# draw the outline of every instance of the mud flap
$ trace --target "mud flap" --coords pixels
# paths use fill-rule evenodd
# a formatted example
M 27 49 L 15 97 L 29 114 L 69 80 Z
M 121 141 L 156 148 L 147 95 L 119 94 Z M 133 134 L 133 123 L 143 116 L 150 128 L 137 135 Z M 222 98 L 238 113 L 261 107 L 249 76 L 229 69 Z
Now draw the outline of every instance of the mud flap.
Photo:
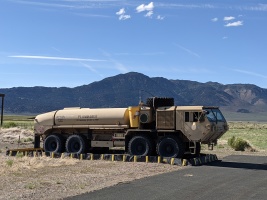
M 36 135 L 35 133 L 34 138 L 34 148 L 40 148 L 40 135 Z

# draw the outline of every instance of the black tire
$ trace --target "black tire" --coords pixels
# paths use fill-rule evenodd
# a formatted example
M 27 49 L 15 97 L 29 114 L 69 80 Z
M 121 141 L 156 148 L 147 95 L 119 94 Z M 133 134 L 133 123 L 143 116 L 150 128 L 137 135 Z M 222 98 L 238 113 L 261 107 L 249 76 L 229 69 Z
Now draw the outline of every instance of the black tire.
M 185 151 L 183 143 L 177 138 L 167 136 L 167 137 L 162 138 L 158 143 L 157 146 L 157 153 L 159 156 L 166 157 L 170 157 L 177 158 L 175 157 L 181 158 L 184 154 Z
M 152 98 L 148 98 L 146 102 L 146 105 L 150 107 L 156 107 L 154 108 L 168 106 L 173 106 L 174 104 L 174 98 L 169 98 L 159 97 L 156 97 Z
M 66 151 L 69 153 L 75 153 L 80 154 L 85 153 L 87 148 L 86 149 L 86 144 L 84 138 L 82 136 L 78 135 L 73 135 L 69 136 L 66 142 Z
M 128 150 L 130 155 L 137 155 L 144 156 L 151 155 L 151 154 L 153 150 L 152 142 L 147 137 L 141 136 L 134 136 L 129 142 L 128 146 Z
M 43 148 L 44 146 L 44 151 L 47 152 L 62 153 L 62 152 L 64 148 L 64 143 L 63 139 L 60 135 L 56 134 L 52 134 L 48 136 L 47 136 L 44 141 Z

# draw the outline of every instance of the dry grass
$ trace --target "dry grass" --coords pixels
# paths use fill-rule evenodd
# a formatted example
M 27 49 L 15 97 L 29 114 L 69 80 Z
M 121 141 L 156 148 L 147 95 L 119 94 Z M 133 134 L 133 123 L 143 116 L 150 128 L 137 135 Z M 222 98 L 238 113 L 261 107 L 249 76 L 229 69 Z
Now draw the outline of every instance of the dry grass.
M 0 199 L 60 199 L 66 197 L 80 194 L 112 186 L 117 184 L 131 181 L 137 179 L 182 169 L 182 167 L 169 165 L 170 164 L 144 163 L 132 163 L 116 162 L 97 160 L 92 161 L 88 160 L 81 160 L 66 158 L 55 159 L 44 157 L 31 158 L 25 157 L 20 158 L 16 157 L 10 157 L 0 156 Z
M 13 148 L 17 148 L 17 141 L 19 135 L 21 139 L 33 136 L 32 132 L 24 129 L 13 128 L 11 129 L 0 129 L 0 149 L 2 153 L 0 153 L 0 199 L 61 199 L 65 197 L 72 196 L 92 191 L 122 183 L 128 182 L 133 180 L 164 173 L 183 169 L 183 167 L 168 165 L 170 164 L 144 163 L 134 163 L 116 162 L 96 160 L 94 161 L 65 158 L 54 159 L 46 157 L 38 157 L 34 158 L 22 157 L 8 157 L 4 156 L 6 146 Z M 263 128 L 251 129 L 247 128 L 243 129 L 244 126 L 251 127 L 258 127 L 258 125 L 252 125 L 244 124 L 234 124 L 221 140 L 219 140 L 219 145 L 224 148 L 219 148 L 214 152 L 206 151 L 206 153 L 215 153 L 221 157 L 235 153 L 237 153 L 227 147 L 227 139 L 237 133 L 243 135 L 247 132 L 255 138 L 258 137 L 258 132 L 262 132 L 261 137 L 263 141 L 266 141 L 266 132 L 265 125 L 259 127 Z M 32 147 L 32 144 L 28 144 L 28 147 Z

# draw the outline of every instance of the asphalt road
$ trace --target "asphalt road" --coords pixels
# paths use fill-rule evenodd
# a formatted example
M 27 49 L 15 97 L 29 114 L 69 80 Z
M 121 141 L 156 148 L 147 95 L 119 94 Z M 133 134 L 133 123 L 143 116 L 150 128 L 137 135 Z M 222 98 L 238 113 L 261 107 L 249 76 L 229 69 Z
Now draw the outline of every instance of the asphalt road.
M 267 199 L 267 157 L 261 156 L 229 156 L 220 161 L 214 162 L 207 165 L 195 167 L 186 167 L 183 169 L 178 171 L 142 179 L 127 183 L 118 185 L 93 192 L 70 198 L 72 200 L 122 200 L 120 199 L 135 200 L 155 199 L 159 200 L 166 199 L 170 200 L 185 199 L 199 199 L 203 200 L 212 199 L 238 199 L 242 200 L 247 199 L 263 200 Z

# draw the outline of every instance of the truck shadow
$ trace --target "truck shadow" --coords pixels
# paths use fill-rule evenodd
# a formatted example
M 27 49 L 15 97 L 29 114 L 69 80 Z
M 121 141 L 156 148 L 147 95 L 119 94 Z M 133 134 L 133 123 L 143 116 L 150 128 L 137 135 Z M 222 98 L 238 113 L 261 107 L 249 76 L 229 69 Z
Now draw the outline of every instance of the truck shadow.
M 252 170 L 267 170 L 267 163 L 261 164 L 251 163 L 231 162 L 218 160 L 218 161 L 210 163 L 205 164 L 208 166 L 222 167 L 227 168 L 247 169 Z

